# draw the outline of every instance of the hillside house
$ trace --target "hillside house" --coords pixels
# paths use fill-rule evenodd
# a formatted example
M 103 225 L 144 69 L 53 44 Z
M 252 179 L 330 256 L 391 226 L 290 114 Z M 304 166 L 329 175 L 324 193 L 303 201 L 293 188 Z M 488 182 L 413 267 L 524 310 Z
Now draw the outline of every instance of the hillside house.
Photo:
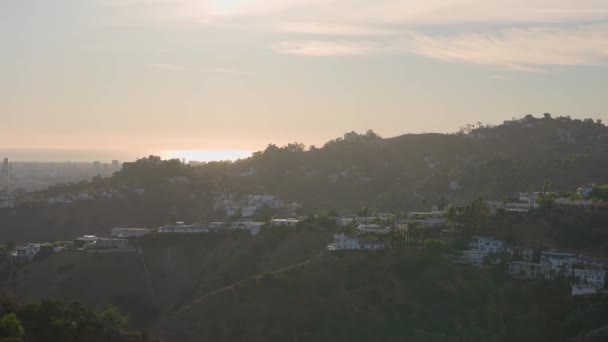
M 362 224 L 357 227 L 358 231 L 365 234 L 386 234 L 390 233 L 391 229 L 388 227 L 376 224 Z
M 153 230 L 146 228 L 123 228 L 117 227 L 112 229 L 111 236 L 115 238 L 137 238 L 145 235 L 150 233 Z
M 79 248 L 84 248 L 86 244 L 96 241 L 98 238 L 97 236 L 93 235 L 83 235 L 85 236 L 79 237 L 73 240 L 74 247 Z
M 380 241 L 372 241 L 370 240 L 360 241 L 358 237 L 347 235 L 343 233 L 339 234 L 334 234 L 334 243 L 327 246 L 327 250 L 359 250 L 363 249 L 372 250 L 377 250 L 386 248 L 385 243 Z
M 41 247 L 41 244 L 35 243 L 30 243 L 26 246 L 17 246 L 14 251 L 13 251 L 8 254 L 10 262 L 14 264 L 18 264 L 30 262 L 40 251 Z
M 524 279 L 537 279 L 543 277 L 545 273 L 545 267 L 539 263 L 535 263 L 527 261 L 511 261 L 508 265 L 508 269 L 507 271 L 508 275 L 515 278 Z
M 584 287 L 595 288 L 593 289 L 600 290 L 605 288 L 606 271 L 602 269 L 590 269 L 586 268 L 584 269 L 578 268 L 574 268 L 574 284 Z
M 596 185 L 594 184 L 589 184 L 581 186 L 577 189 L 577 193 L 580 197 L 582 199 L 589 199 L 594 191 L 596 187 Z
M 208 226 L 211 231 L 218 231 L 222 230 L 227 229 L 230 227 L 230 223 L 228 222 L 210 222 Z
M 545 279 L 554 279 L 560 276 L 568 278 L 572 278 L 573 274 L 573 267 L 577 262 L 577 255 L 569 253 L 563 253 L 555 251 L 542 251 L 540 258 L 540 262 L 545 268 Z
M 476 267 L 480 267 L 480 268 L 484 266 L 484 262 L 489 253 L 487 252 L 482 251 L 478 250 L 470 250 L 468 251 L 463 251 L 461 256 L 460 258 L 460 262 L 471 265 Z
M 271 226 L 288 227 L 293 227 L 297 225 L 300 221 L 298 219 L 294 218 L 288 218 L 284 219 L 273 219 L 271 222 Z
M 128 246 L 128 239 L 104 238 L 97 238 L 95 241 L 85 244 L 85 249 L 92 250 L 101 250 L 122 249 L 126 249 Z
M 504 241 L 500 240 L 490 237 L 483 237 L 475 236 L 469 244 L 469 248 L 480 251 L 488 253 L 492 253 L 499 254 L 504 252 Z
M 251 235 L 257 235 L 265 224 L 267 223 L 261 222 L 233 222 L 230 227 L 230 229 L 235 230 L 244 230 L 249 231 Z
M 517 246 L 508 246 L 504 249 L 508 260 L 533 262 L 534 257 L 534 249 L 529 247 Z
M 159 227 L 158 230 L 159 233 L 179 233 L 183 234 L 202 233 L 208 233 L 210 228 L 204 226 L 196 225 L 186 225 L 182 222 L 178 222 L 174 225 L 167 225 Z

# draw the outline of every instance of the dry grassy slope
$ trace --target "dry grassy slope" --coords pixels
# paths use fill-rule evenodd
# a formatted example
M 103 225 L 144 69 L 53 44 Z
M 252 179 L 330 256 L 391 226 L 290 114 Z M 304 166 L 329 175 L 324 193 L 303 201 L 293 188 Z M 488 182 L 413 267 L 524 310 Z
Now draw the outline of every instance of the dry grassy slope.
M 258 273 L 280 268 L 306 259 L 314 254 L 318 254 L 332 238 L 330 232 L 276 230 L 263 232 L 254 238 L 244 232 L 223 235 L 185 236 L 166 237 L 162 236 L 153 236 L 142 242 L 145 260 L 150 272 L 153 286 L 158 299 L 158 304 L 162 311 L 170 312 L 209 292 Z
M 116 253 L 94 254 L 90 253 L 65 251 L 65 252 L 55 254 L 45 260 L 32 263 L 17 270 L 8 289 L 9 293 L 13 293 L 19 301 L 29 302 L 53 298 L 68 301 L 76 300 L 88 305 L 97 306 L 106 306 L 112 297 L 130 294 L 138 294 L 150 301 L 151 297 L 146 285 L 145 278 L 139 255 L 135 253 Z
M 332 238 L 332 233 L 319 231 L 283 229 L 266 231 L 253 238 L 246 232 L 223 234 L 211 234 L 172 236 L 166 235 L 155 235 L 139 240 L 150 281 L 145 271 L 141 256 L 136 253 L 112 253 L 96 254 L 68 251 L 55 254 L 45 260 L 31 263 L 17 269 L 11 281 L 2 287 L 20 301 L 29 302 L 50 298 L 72 301 L 76 300 L 88 305 L 101 307 L 114 302 L 117 297 L 139 294 L 140 300 L 157 308 L 162 313 L 171 313 L 176 309 L 211 291 L 260 273 L 276 269 L 300 262 L 320 252 Z
M 382 253 L 345 253 L 337 256 L 327 254 L 301 267 L 278 273 L 269 273 L 207 298 L 185 311 L 166 316 L 154 325 L 153 332 L 169 341 L 286 341 L 296 340 L 313 341 L 331 336 L 337 340 L 348 335 L 348 331 L 354 329 L 359 330 L 361 340 L 372 340 L 373 332 L 387 316 L 383 309 L 388 305 L 407 303 L 414 307 L 430 299 L 417 296 L 419 286 L 433 288 L 434 292 L 449 296 L 454 287 L 459 287 L 464 280 L 455 274 L 444 274 L 439 267 L 425 267 L 432 259 L 421 258 L 416 252 L 405 251 L 405 256 L 388 256 Z M 392 268 L 407 268 L 407 272 L 436 281 L 423 285 L 411 283 L 416 277 L 412 275 L 404 279 L 395 279 Z M 470 275 L 466 268 L 464 274 Z

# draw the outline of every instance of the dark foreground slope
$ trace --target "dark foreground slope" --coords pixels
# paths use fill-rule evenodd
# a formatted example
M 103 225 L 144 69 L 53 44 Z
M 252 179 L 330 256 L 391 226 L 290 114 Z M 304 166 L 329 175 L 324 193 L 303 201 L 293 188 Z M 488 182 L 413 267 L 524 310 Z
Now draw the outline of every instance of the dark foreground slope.
M 130 318 L 131 326 L 135 328 L 148 328 L 153 325 L 155 320 L 184 306 L 204 294 L 243 279 L 298 263 L 320 253 L 331 238 L 331 234 L 313 226 L 300 229 L 268 229 L 253 237 L 246 232 L 236 232 L 225 234 L 205 234 L 185 235 L 157 234 L 135 242 L 142 252 L 98 253 L 66 251 L 55 254 L 46 259 L 22 266 L 12 267 L 8 279 L 0 284 L 0 293 L 4 293 L 23 303 L 36 302 L 43 299 L 57 299 L 65 302 L 78 301 L 86 305 L 98 308 L 114 305 Z
M 479 341 L 563 341 L 571 338 L 589 341 L 600 341 L 608 312 L 608 299 L 599 297 L 576 299 L 569 296 L 567 283 L 529 283 L 504 280 L 500 272 L 484 271 L 453 264 L 441 256 L 417 251 L 399 251 L 373 254 L 346 253 L 315 258 L 309 263 L 292 269 L 267 274 L 204 297 L 193 305 L 162 320 L 154 326 L 153 331 L 171 341 Z

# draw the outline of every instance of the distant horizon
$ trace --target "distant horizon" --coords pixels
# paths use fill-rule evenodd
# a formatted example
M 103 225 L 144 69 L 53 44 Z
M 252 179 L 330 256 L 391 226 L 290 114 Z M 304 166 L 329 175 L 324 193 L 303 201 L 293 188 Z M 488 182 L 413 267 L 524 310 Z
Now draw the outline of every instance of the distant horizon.
M 127 162 L 131 162 L 153 155 L 157 155 L 164 159 L 177 159 L 196 162 L 224 161 L 228 160 L 232 161 L 249 157 L 253 152 L 238 150 L 189 150 L 137 152 L 133 151 L 109 150 L 54 149 L 18 148 L 0 148 L 0 158 L 9 158 L 10 162 L 16 162 L 25 163 L 29 162 L 36 163 L 92 163 L 98 161 L 102 163 L 110 163 L 114 160 L 118 160 L 120 163 Z
M 328 141 L 343 136 L 343 134 L 315 144 L 295 139 L 282 142 L 269 142 L 258 148 L 248 149 L 237 148 L 233 149 L 229 148 L 157 149 L 143 149 L 139 150 L 131 149 L 126 150 L 118 149 L 105 149 L 49 148 L 21 147 L 0 147 L 0 158 L 8 157 L 11 161 L 18 162 L 60 163 L 64 162 L 85 163 L 99 161 L 103 163 L 110 163 L 114 160 L 125 162 L 133 161 L 153 155 L 159 156 L 163 159 L 184 159 L 189 162 L 233 161 L 250 157 L 255 151 L 262 151 L 270 144 L 281 146 L 295 142 L 304 143 L 306 147 L 314 145 L 318 147 L 322 146 Z M 446 132 L 438 131 L 408 132 L 402 132 L 398 134 L 386 136 L 375 130 L 371 129 L 383 138 L 390 138 L 410 134 L 451 134 L 456 132 L 465 125 Z M 506 117 L 498 123 L 489 125 L 493 126 L 503 125 L 504 121 L 524 118 L 524 114 L 515 116 Z M 590 117 L 575 115 L 564 115 L 570 116 L 572 120 L 582 120 Z M 541 118 L 544 113 L 533 113 L 534 118 Z M 551 113 L 554 119 L 563 115 Z M 594 121 L 603 118 L 599 117 L 591 117 Z M 343 133 L 352 132 L 353 130 L 345 129 Z M 357 132 L 363 134 L 366 130 Z

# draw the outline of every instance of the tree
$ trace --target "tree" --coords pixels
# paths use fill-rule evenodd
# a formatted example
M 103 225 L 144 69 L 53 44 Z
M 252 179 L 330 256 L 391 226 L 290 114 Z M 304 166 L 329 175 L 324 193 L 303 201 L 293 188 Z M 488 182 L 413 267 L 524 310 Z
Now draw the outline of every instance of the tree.
M 23 326 L 14 313 L 9 313 L 0 318 L 0 341 L 5 342 L 15 342 L 23 340 L 24 332 Z
M 543 188 L 543 192 L 546 193 L 550 191 L 552 187 L 553 184 L 551 180 L 547 179 L 544 182 Z
M 358 215 L 360 217 L 368 217 L 370 216 L 370 212 L 368 208 L 366 207 L 362 207 L 359 212 Z
M 481 232 L 489 222 L 491 214 L 490 210 L 486 203 L 483 199 L 479 198 L 467 206 L 465 208 L 462 214 L 462 223 L 465 229 L 470 232 Z
M 552 117 L 551 113 L 545 113 L 543 114 L 544 118 L 545 119 L 550 120 Z
M 14 241 L 10 240 L 5 244 L 5 252 L 7 252 L 7 253 L 15 250 L 16 247 Z

